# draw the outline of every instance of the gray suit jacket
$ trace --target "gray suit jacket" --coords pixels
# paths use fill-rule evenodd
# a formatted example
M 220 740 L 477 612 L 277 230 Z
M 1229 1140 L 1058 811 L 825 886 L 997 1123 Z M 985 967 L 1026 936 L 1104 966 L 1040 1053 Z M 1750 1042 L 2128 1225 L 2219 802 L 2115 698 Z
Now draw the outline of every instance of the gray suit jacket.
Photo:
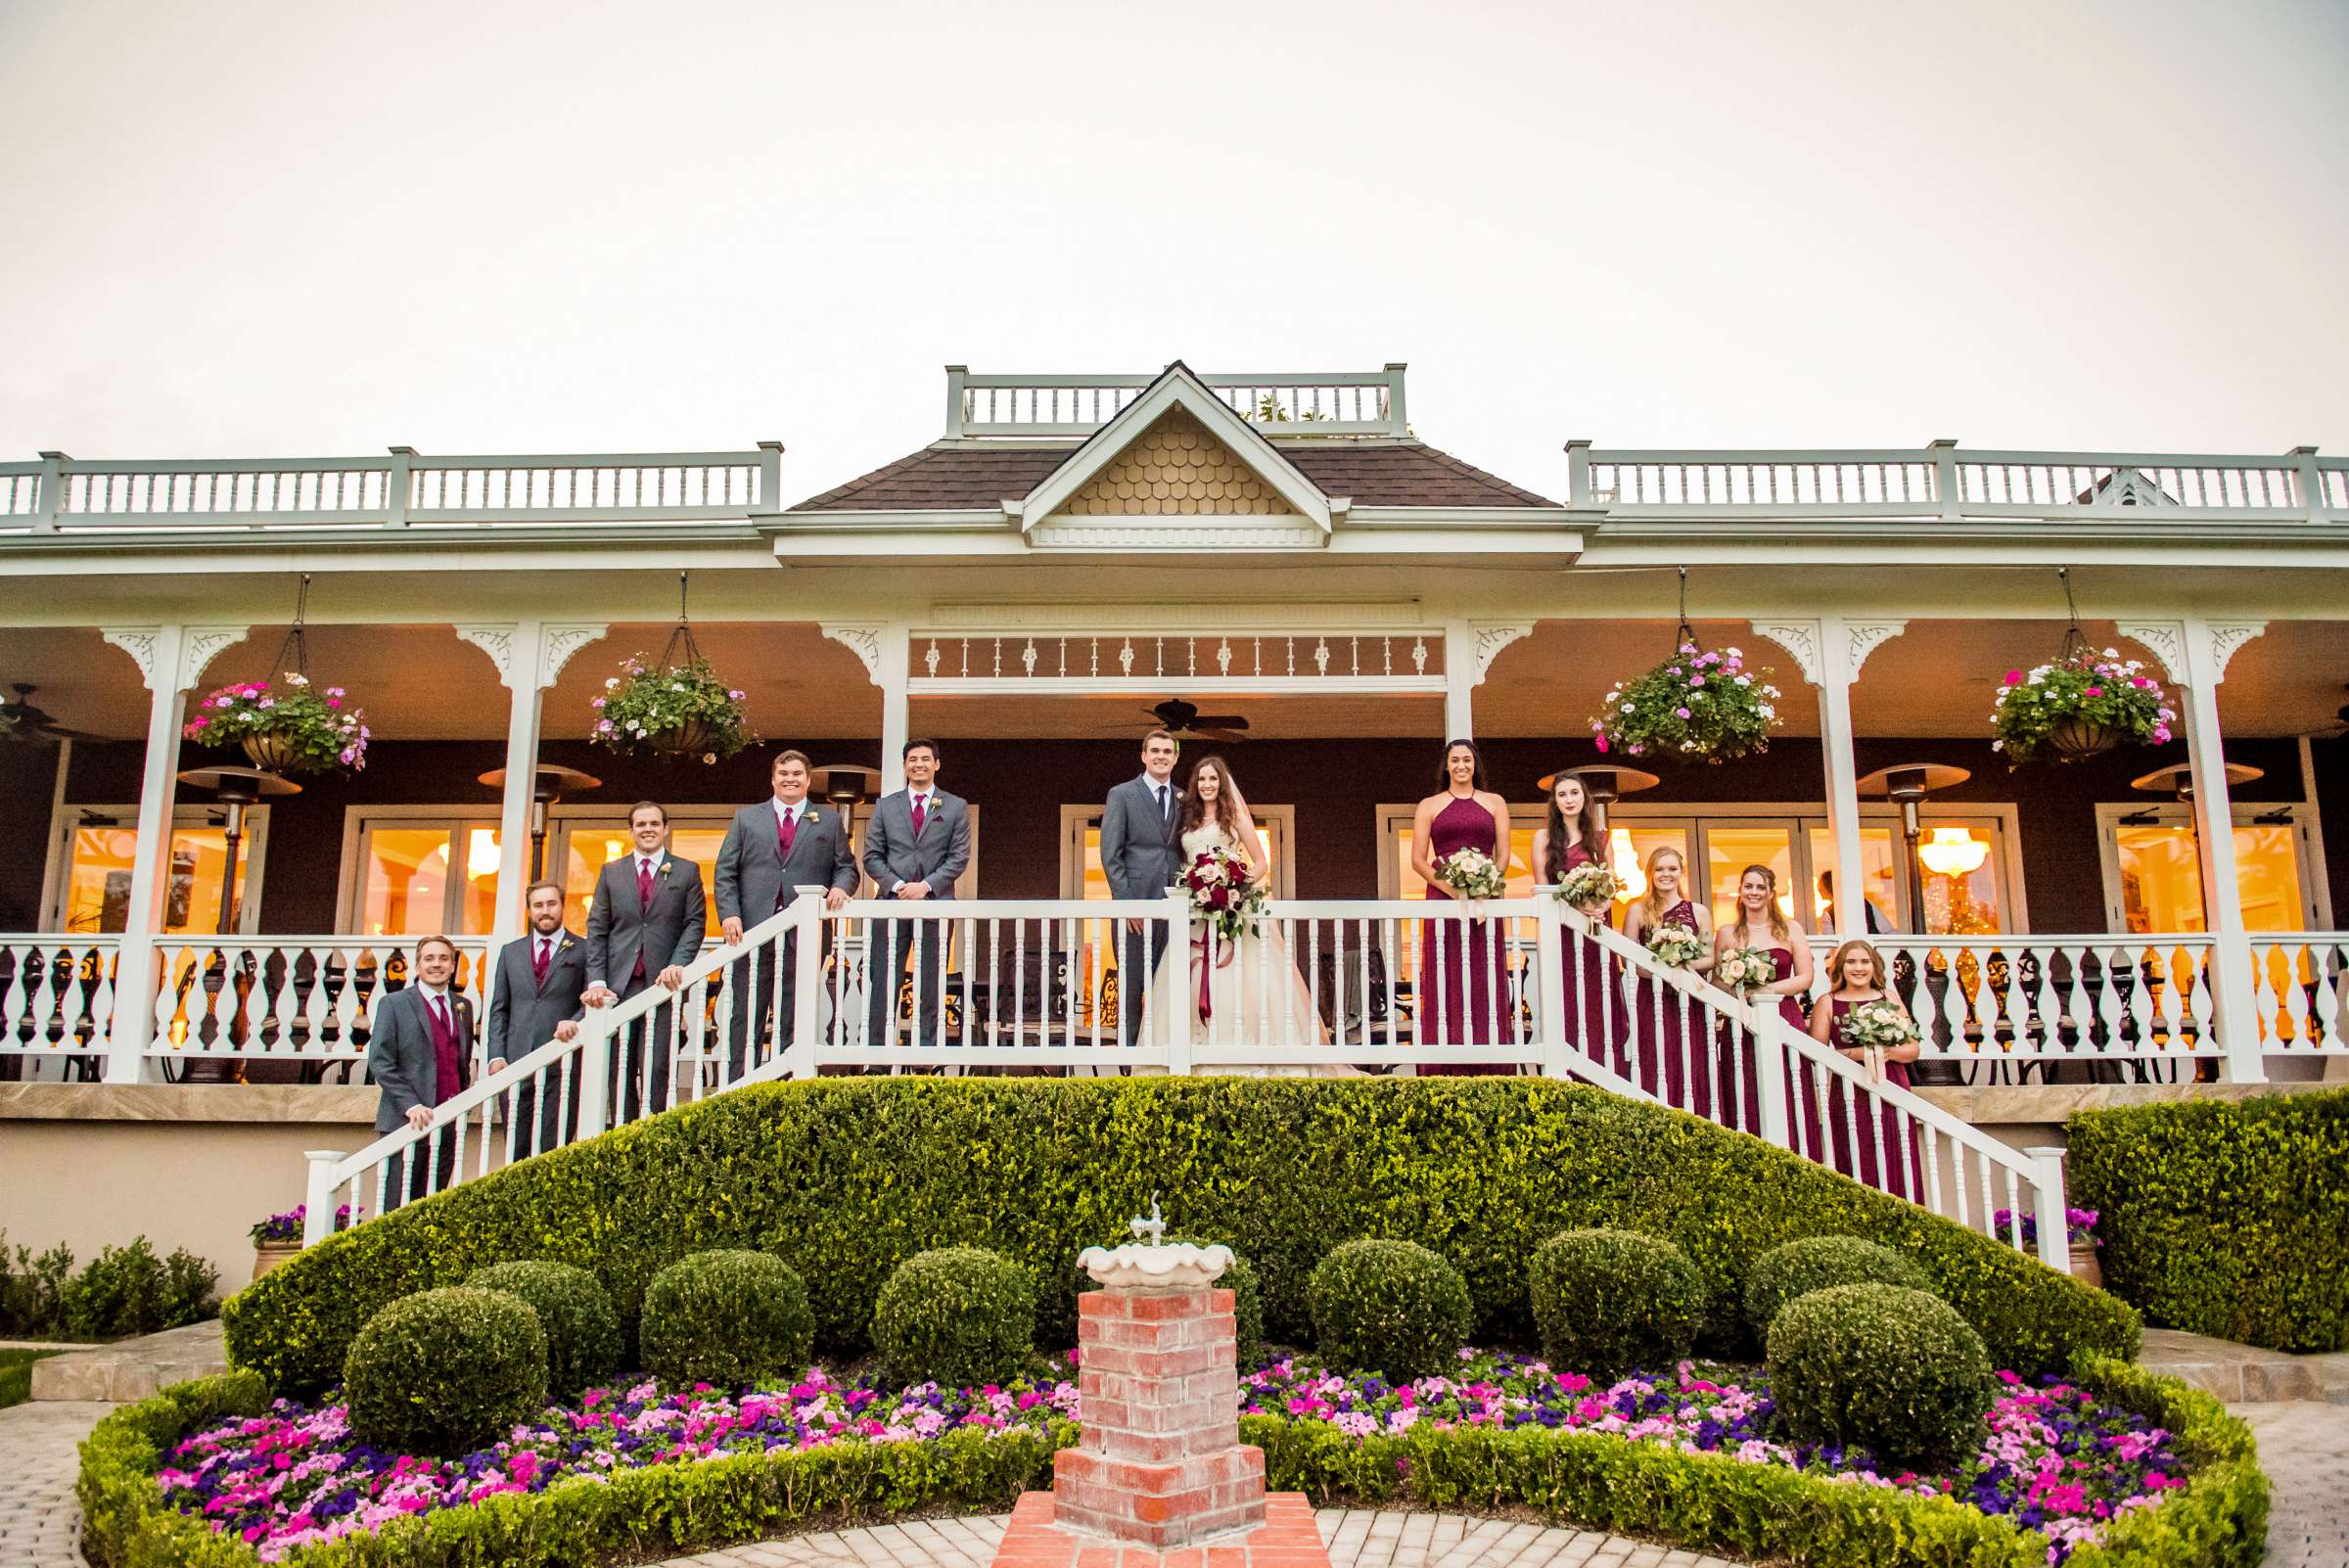
M 1178 841 L 1182 794 L 1169 785 L 1173 806 L 1163 820 L 1152 792 L 1138 776 L 1113 788 L 1106 799 L 1100 838 L 1102 863 L 1113 897 L 1120 899 L 1159 899 L 1179 879 L 1183 869 Z
M 511 1063 L 551 1040 L 558 1023 L 582 1020 L 584 1008 L 581 996 L 587 983 L 585 942 L 567 929 L 558 931 L 544 985 L 538 983 L 533 973 L 531 955 L 536 937 L 533 933 L 512 941 L 501 948 L 486 1022 L 485 1056 Z
M 367 1062 L 369 1075 L 382 1090 L 374 1127 L 381 1133 L 404 1127 L 407 1110 L 419 1106 L 430 1108 L 438 1102 L 438 1064 L 421 987 L 413 984 L 383 997 L 376 1008 L 369 1039 Z M 465 1087 L 475 1033 L 475 1019 L 471 999 L 451 989 L 447 993 L 459 1047 L 459 1082 L 450 1092 Z
M 628 854 L 603 866 L 591 903 L 584 945 L 588 985 L 624 992 L 640 953 L 644 957 L 648 981 L 667 966 L 687 964 L 700 952 L 706 925 L 706 904 L 696 863 L 673 854 L 665 854 L 650 908 L 641 905 L 637 889 L 635 856 L 632 848 Z
M 863 868 L 873 878 L 881 898 L 889 898 L 896 883 L 925 882 L 934 899 L 952 899 L 956 880 L 969 864 L 971 828 L 966 801 L 933 787 L 931 805 L 918 837 L 913 830 L 909 790 L 899 790 L 879 801 L 867 825 L 863 853 Z
M 730 825 L 717 857 L 714 890 L 720 919 L 740 919 L 747 929 L 770 918 L 796 886 L 818 885 L 853 894 L 857 884 L 856 868 L 851 856 L 849 834 L 837 808 L 811 798 L 804 804 L 788 863 L 779 853 L 776 811 L 771 798 L 739 809 Z

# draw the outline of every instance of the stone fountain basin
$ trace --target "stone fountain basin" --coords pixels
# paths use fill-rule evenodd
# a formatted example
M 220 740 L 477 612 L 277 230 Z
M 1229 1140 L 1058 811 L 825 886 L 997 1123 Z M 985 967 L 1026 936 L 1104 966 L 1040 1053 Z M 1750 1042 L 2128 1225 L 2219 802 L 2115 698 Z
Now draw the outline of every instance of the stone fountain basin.
M 1109 1288 L 1203 1288 L 1215 1284 L 1235 1257 L 1229 1248 L 1218 1243 L 1202 1248 L 1185 1243 L 1173 1245 L 1127 1244 L 1111 1249 L 1090 1246 L 1080 1254 L 1078 1262 L 1096 1282 Z

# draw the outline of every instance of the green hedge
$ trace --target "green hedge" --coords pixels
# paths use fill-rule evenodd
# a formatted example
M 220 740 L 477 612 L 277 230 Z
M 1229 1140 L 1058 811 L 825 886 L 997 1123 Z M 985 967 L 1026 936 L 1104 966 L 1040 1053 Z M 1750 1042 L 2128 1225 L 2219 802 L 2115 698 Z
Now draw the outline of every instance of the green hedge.
M 2327 1353 L 2349 1345 L 2349 1089 L 2078 1113 L 2068 1120 L 2068 1203 L 2096 1212 L 2106 1288 L 2140 1308 L 2156 1323 L 2279 1350 Z
M 1329 1423 L 1246 1416 L 1241 1437 L 1265 1449 L 1269 1489 L 1306 1492 L 1314 1502 L 1385 1503 L 1490 1512 L 1528 1508 L 1551 1521 L 1663 1539 L 1689 1549 L 1827 1568 L 2043 1568 L 2046 1548 L 2008 1523 L 1946 1499 L 1925 1499 L 1587 1432 L 1418 1425 L 1399 1437 L 1347 1438 Z M 813 1526 L 839 1526 L 939 1504 L 1000 1512 L 1024 1490 L 1049 1484 L 1052 1451 L 1075 1443 L 1077 1428 L 1060 1422 L 1049 1436 L 959 1432 L 933 1444 L 857 1444 L 618 1472 L 605 1484 L 493 1498 L 303 1551 L 300 1568 L 563 1568 L 619 1553 L 633 1561 L 700 1551 Z M 2267 1485 L 2252 1462 L 2251 1435 L 2212 1399 L 2129 1364 L 2091 1355 L 2072 1369 L 2082 1386 L 2169 1426 L 2192 1467 L 2187 1486 L 2113 1524 L 2106 1544 L 2074 1553 L 2070 1568 L 2257 1568 L 2264 1553 Z M 152 1478 L 163 1451 L 191 1429 L 263 1407 L 258 1379 L 233 1374 L 183 1385 L 107 1417 L 84 1445 L 78 1490 L 89 1520 L 90 1556 L 103 1568 L 255 1568 L 253 1548 L 163 1507 Z
M 820 1347 L 861 1350 L 880 1286 L 902 1260 L 937 1246 L 983 1245 L 1021 1263 L 1039 1283 L 1039 1344 L 1074 1343 L 1075 1255 L 1163 1195 L 1172 1229 L 1232 1244 L 1261 1273 L 1267 1335 L 1304 1343 L 1308 1273 L 1336 1245 L 1366 1235 L 1411 1240 L 1448 1258 L 1467 1278 L 1482 1338 L 1531 1343 L 1525 1261 L 1539 1242 L 1568 1226 L 1640 1229 L 1678 1244 L 1717 1285 L 1713 1326 L 1726 1339 L 1743 1332 L 1736 1309 L 1745 1268 L 1769 1248 L 1803 1234 L 1852 1233 L 1905 1252 L 1983 1335 L 1998 1364 L 2028 1374 L 2060 1368 L 2081 1348 L 2132 1355 L 2139 1327 L 2131 1310 L 1998 1244 L 1788 1153 L 1680 1113 L 1562 1082 L 1526 1078 L 1333 1081 L 1220 1078 L 982 1081 L 900 1077 L 758 1085 L 700 1102 L 458 1186 L 312 1246 L 231 1300 L 224 1310 L 230 1355 L 283 1392 L 313 1392 L 331 1382 L 356 1326 L 390 1298 L 460 1279 L 486 1263 L 547 1258 L 595 1271 L 631 1326 L 651 1275 L 691 1251 L 741 1246 L 780 1255 L 807 1281 Z

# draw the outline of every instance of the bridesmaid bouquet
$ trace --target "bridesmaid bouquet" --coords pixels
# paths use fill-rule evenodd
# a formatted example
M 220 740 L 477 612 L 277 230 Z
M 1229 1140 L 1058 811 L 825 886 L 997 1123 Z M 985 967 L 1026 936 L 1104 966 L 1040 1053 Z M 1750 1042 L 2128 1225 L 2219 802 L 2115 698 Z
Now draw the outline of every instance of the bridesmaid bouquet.
M 1437 862 L 1438 878 L 1464 899 L 1480 899 L 1496 898 L 1505 892 L 1506 874 L 1489 855 L 1472 849 L 1463 849 Z
M 1775 965 L 1770 951 L 1749 945 L 1730 949 L 1717 959 L 1711 976 L 1716 985 L 1740 995 L 1773 983 L 1777 979 Z
M 1649 953 L 1661 964 L 1669 968 L 1686 968 L 1705 952 L 1707 944 L 1695 933 L 1681 925 L 1668 923 L 1657 926 L 1646 935 L 1644 944 Z
M 1568 871 L 1554 891 L 1553 897 L 1570 907 L 1581 909 L 1610 901 L 1621 892 L 1620 881 L 1607 866 L 1592 861 Z
M 1843 1037 L 1850 1046 L 1873 1051 L 1900 1048 L 1919 1042 L 1921 1035 L 1908 1013 L 1887 997 L 1854 1007 L 1844 1020 Z
M 1194 918 L 1205 922 L 1227 941 L 1235 941 L 1252 930 L 1267 904 L 1262 885 L 1251 882 L 1249 864 L 1244 855 L 1221 847 L 1210 849 L 1196 856 L 1184 874 L 1184 886 L 1188 892 Z

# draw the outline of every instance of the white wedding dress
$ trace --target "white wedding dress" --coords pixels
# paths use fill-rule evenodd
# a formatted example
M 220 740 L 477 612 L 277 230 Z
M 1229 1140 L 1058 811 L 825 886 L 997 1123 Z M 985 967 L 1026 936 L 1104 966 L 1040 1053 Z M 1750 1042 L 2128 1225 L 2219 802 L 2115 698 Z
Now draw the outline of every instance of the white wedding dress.
M 1179 1005 L 1189 1024 L 1193 1046 L 1326 1046 L 1329 1038 L 1285 943 L 1267 924 L 1234 940 L 1216 933 L 1203 921 L 1194 921 L 1190 929 L 1188 984 L 1178 1004 L 1174 999 L 1174 949 L 1162 959 L 1149 992 L 1143 1038 L 1163 1038 L 1153 1028 L 1159 1004 Z M 1357 1077 L 1359 1072 L 1340 1063 L 1323 1066 L 1291 1063 L 1267 1065 L 1211 1065 L 1208 1071 L 1246 1076 Z M 1220 826 L 1212 823 L 1182 833 L 1180 843 L 1186 865 L 1211 849 L 1230 849 L 1233 843 Z

